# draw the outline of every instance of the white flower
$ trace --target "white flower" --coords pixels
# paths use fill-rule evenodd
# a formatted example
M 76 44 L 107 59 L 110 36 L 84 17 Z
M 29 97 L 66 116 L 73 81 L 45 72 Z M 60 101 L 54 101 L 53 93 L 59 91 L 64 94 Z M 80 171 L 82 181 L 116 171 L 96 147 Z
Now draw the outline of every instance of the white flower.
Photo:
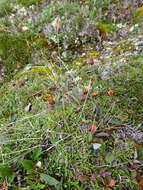
M 33 10 L 34 9 L 34 5 L 31 5 L 29 8 Z
M 98 143 L 94 143 L 93 145 L 93 149 L 96 150 L 100 148 L 101 146 L 102 145 Z
M 117 24 L 118 29 L 119 28 L 122 28 L 123 27 L 122 23 L 121 23 Z
M 78 76 L 78 77 L 75 78 L 74 81 L 77 82 L 82 79 Z
M 36 167 L 39 167 L 40 168 L 42 164 L 41 161 L 39 161 L 36 163 Z
M 27 71 L 31 69 L 31 66 L 29 65 L 27 65 L 24 70 Z
M 14 18 L 15 16 L 16 15 L 12 14 L 11 13 L 10 18 Z
M 133 31 L 135 27 L 133 25 L 129 30 L 131 33 Z
M 23 7 L 17 11 L 17 13 L 25 16 L 27 15 L 27 10 Z
M 69 70 L 65 73 L 68 74 L 74 74 L 76 72 L 73 70 Z
M 19 5 L 15 5 L 14 8 L 14 9 L 19 10 L 20 8 L 20 6 Z
M 27 31 L 29 28 L 27 26 L 23 26 L 22 29 L 23 31 Z
M 135 23 L 135 27 L 138 27 L 140 25 L 136 24 Z

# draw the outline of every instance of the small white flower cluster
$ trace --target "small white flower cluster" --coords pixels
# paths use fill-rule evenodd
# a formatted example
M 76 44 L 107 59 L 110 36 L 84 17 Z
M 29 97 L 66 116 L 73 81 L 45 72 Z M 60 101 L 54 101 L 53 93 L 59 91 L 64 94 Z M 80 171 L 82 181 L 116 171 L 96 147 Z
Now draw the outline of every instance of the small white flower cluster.
M 30 29 L 26 26 L 23 26 L 22 29 L 24 31 L 26 31 Z
M 75 71 L 73 70 L 69 70 L 65 73 L 67 74 L 71 74 L 70 75 L 75 73 Z
M 82 78 L 78 76 L 73 80 L 76 82 L 80 81 Z
M 15 15 L 13 14 L 12 13 L 9 17 L 10 20 L 12 24 L 16 23 L 14 21 Z
M 32 23 L 32 18 L 28 18 L 29 14 L 28 10 L 24 7 L 20 5 L 16 4 L 18 5 L 13 6 L 13 7 L 16 12 L 15 14 L 11 14 L 9 17 L 9 19 L 13 26 L 13 29 L 16 30 L 17 25 L 20 29 L 21 28 L 22 31 L 28 31 L 29 29 L 28 23 L 30 26 Z M 33 6 L 31 6 L 31 9 L 33 9 Z
M 131 32 L 138 27 L 138 24 L 136 24 L 132 26 L 129 30 Z
M 20 15 L 25 16 L 27 16 L 27 10 L 23 7 L 19 9 L 18 9 L 17 13 Z
M 33 5 L 32 4 L 29 8 L 32 10 L 34 10 L 35 6 Z
M 117 23 L 117 27 L 121 29 L 123 26 L 122 22 L 121 24 L 120 22 L 118 25 Z
M 14 6 L 12 7 L 16 10 L 18 10 L 22 7 L 18 4 L 17 4 Z

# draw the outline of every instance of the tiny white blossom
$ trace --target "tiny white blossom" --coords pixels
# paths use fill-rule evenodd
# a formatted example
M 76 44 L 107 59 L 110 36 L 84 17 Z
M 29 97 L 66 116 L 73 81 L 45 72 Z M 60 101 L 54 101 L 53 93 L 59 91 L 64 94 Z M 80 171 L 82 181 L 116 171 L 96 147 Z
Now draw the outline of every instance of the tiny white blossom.
M 42 164 L 41 161 L 39 161 L 36 163 L 36 167 L 39 167 L 40 168 Z
M 93 149 L 96 150 L 100 148 L 101 146 L 102 145 L 98 143 L 94 143 L 93 145 Z
M 23 7 L 17 11 L 17 13 L 25 16 L 27 15 L 27 10 Z
M 118 29 L 119 28 L 122 28 L 123 27 L 122 23 L 121 23 L 117 24 Z
M 135 27 L 138 27 L 140 25 L 136 24 L 135 23 Z
M 65 73 L 68 74 L 72 74 L 76 71 L 72 70 L 69 70 Z
M 34 9 L 34 5 L 31 5 L 29 8 L 33 10 Z
M 15 5 L 14 8 L 14 9 L 19 10 L 20 8 L 20 6 L 19 5 Z
M 78 76 L 78 77 L 75 78 L 74 81 L 77 82 L 82 79 Z
M 133 25 L 129 30 L 131 33 L 133 31 L 135 27 Z
M 27 26 L 23 26 L 22 29 L 23 31 L 27 31 L 29 28 Z

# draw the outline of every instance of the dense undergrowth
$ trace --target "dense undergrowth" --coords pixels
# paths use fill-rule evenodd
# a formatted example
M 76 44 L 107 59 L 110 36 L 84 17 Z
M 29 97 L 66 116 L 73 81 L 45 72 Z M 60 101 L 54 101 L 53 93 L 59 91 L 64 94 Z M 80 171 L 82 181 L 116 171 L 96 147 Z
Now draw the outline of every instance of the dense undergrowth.
M 137 190 L 143 188 L 143 165 L 142 161 L 143 155 L 142 145 L 143 141 L 143 102 L 143 54 L 142 27 L 143 14 L 142 1 L 133 1 L 129 2 L 108 0 L 100 1 L 65 1 L 23 0 L 13 1 L 7 0 L 0 3 L 0 49 L 0 74 L 1 78 L 0 99 L 0 163 L 0 183 L 2 189 L 15 189 L 19 190 L 32 189 L 36 190 L 45 189 L 117 189 L 128 189 Z

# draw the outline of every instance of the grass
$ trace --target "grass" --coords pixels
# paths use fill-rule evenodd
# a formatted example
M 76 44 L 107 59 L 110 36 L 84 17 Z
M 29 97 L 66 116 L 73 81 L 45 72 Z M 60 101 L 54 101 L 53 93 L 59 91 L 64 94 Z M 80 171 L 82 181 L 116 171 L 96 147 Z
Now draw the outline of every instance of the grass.
M 42 14 L 37 16 L 37 25 L 33 24 L 32 27 L 27 24 L 28 16 L 21 25 L 19 16 L 17 23 L 17 30 L 13 30 L 12 22 L 9 26 L 2 21 L 4 30 L 0 32 L 0 42 L 1 57 L 4 62 L 6 72 L 5 77 L 5 81 L 1 83 L 0 94 L 0 104 L 1 108 L 0 117 L 0 152 L 0 182 L 2 186 L 6 185 L 10 189 L 24 190 L 25 189 L 90 189 L 129 189 L 138 190 L 141 183 L 142 171 L 142 144 L 139 139 L 142 134 L 142 108 L 143 68 L 142 61 L 143 57 L 141 53 L 137 55 L 126 55 L 126 52 L 134 53 L 134 48 L 129 50 L 127 39 L 127 44 L 119 41 L 115 45 L 111 44 L 111 52 L 103 52 L 104 45 L 97 42 L 103 46 L 100 50 L 95 49 L 94 45 L 107 30 L 104 18 L 104 22 L 96 22 L 98 18 L 95 12 L 92 8 L 94 1 L 90 0 L 88 6 L 84 6 L 74 1 L 72 3 L 64 1 L 64 6 L 59 2 L 55 3 L 51 2 L 49 6 L 42 9 Z M 87 37 L 87 33 L 82 36 L 78 45 L 74 41 L 83 28 L 82 17 L 86 23 L 89 18 L 92 26 L 94 16 L 96 17 L 94 21 L 97 27 L 100 25 L 104 29 L 94 41 L 84 41 L 83 39 Z M 47 21 L 52 22 L 57 16 L 66 17 L 62 20 L 63 24 L 63 32 L 58 34 L 54 31 L 44 34 L 38 31 L 38 27 L 44 27 Z M 18 1 L 27 7 L 38 1 L 29 1 L 30 5 L 25 1 Z M 101 6 L 107 11 L 109 1 L 105 1 Z M 71 26 L 76 25 L 68 32 L 69 22 L 71 20 Z M 22 26 L 27 26 L 29 31 L 22 31 Z M 119 44 L 120 48 L 118 52 L 114 52 Z M 34 10 L 40 10 L 37 4 Z M 75 15 L 75 18 L 70 18 L 71 14 Z M 89 63 L 94 58 L 94 64 Z M 91 39 L 93 39 L 93 34 L 91 31 Z M 25 9 L 30 12 L 30 7 Z M 68 43 L 68 45 L 63 45 L 63 42 Z M 76 15 L 77 10 L 81 13 Z M 112 34 L 117 31 L 111 30 Z M 130 132 L 135 131 L 136 135 Z M 97 150 L 95 146 L 100 146 Z M 133 47 L 132 42 L 129 45 Z
M 11 13 L 12 12 L 12 8 L 10 4 L 10 0 L 1 0 L 0 5 L 0 17 L 3 17 Z
M 118 139 L 114 137 L 114 133 L 106 139 L 96 139 L 92 133 L 88 130 L 88 126 L 94 124 L 98 126 L 98 130 L 104 131 L 107 124 L 111 127 L 115 125 L 120 125 L 126 123 L 134 123 L 134 125 L 140 125 L 142 118 L 142 113 L 140 112 L 142 104 L 138 104 L 141 102 L 142 96 L 138 90 L 142 88 L 142 74 L 141 69 L 135 68 L 134 65 L 137 58 L 138 66 L 143 66 L 140 62 L 142 57 L 135 58 L 133 57 L 130 62 L 130 66 L 124 69 L 124 73 L 117 75 L 109 80 L 96 82 L 93 86 L 88 98 L 84 104 L 79 94 L 75 94 L 75 103 L 73 100 L 74 93 L 70 96 L 68 95 L 69 100 L 64 102 L 60 97 L 66 96 L 64 92 L 65 85 L 54 92 L 49 92 L 55 96 L 56 102 L 55 106 L 49 107 L 47 102 L 42 99 L 43 95 L 48 93 L 50 87 L 47 83 L 46 79 L 35 73 L 25 73 L 15 80 L 17 84 L 8 90 L 7 86 L 1 88 L 2 93 L 1 103 L 6 102 L 2 109 L 1 120 L 1 131 L 3 158 L 2 156 L 3 164 L 11 162 L 20 156 L 22 158 L 19 163 L 22 171 L 28 168 L 24 169 L 22 163 L 26 160 L 32 160 L 34 167 L 32 174 L 24 177 L 23 181 L 32 188 L 39 184 L 39 190 L 42 183 L 37 181 L 33 182 L 33 175 L 36 176 L 40 175 L 34 173 L 37 171 L 42 172 L 47 174 L 47 170 L 43 168 L 48 167 L 48 175 L 53 176 L 60 181 L 64 181 L 63 188 L 71 189 L 74 188 L 83 188 L 90 185 L 93 188 L 100 189 L 103 184 L 102 179 L 100 175 L 97 183 L 90 181 L 90 176 L 95 175 L 95 171 L 100 171 L 103 166 L 103 172 L 107 171 L 112 172 L 112 178 L 118 181 L 121 174 L 118 171 L 122 165 L 121 173 L 126 176 L 126 183 L 119 183 L 116 189 L 119 189 L 126 185 L 126 187 L 133 187 L 137 190 L 137 185 L 135 182 L 135 175 L 132 176 L 126 167 L 126 165 L 130 163 L 134 153 L 134 142 L 126 139 L 125 144 L 130 147 L 127 149 L 113 149 L 113 144 L 118 147 Z M 102 86 L 100 93 L 97 98 L 91 97 L 92 91 L 94 91 L 98 85 Z M 111 81 L 115 81 L 115 83 L 112 87 L 114 94 L 113 96 L 107 96 L 107 90 Z M 99 142 L 103 145 L 100 150 L 95 152 L 92 147 L 92 142 Z M 95 105 L 101 105 L 102 117 L 95 112 Z M 24 108 L 30 101 L 32 105 L 32 111 L 25 112 Z M 27 82 L 23 86 L 19 87 L 18 82 L 25 79 L 23 78 L 27 78 Z M 36 168 L 35 164 L 39 161 L 43 162 L 41 168 Z M 32 156 L 34 151 L 40 151 L 36 158 Z M 81 183 L 79 179 L 80 174 L 86 180 Z M 33 94 L 39 93 L 40 91 L 40 96 L 36 98 Z M 129 89 L 133 82 L 135 87 L 134 89 Z M 127 110 L 133 110 L 133 113 L 126 113 Z M 130 102 L 132 97 L 129 96 L 133 95 L 133 102 Z M 62 81 L 57 84 L 62 86 Z M 137 76 L 140 80 L 134 80 Z M 13 169 L 13 176 L 15 173 L 15 169 Z M 82 110 L 77 113 L 79 108 Z M 127 84 L 124 79 L 127 78 Z M 128 80 L 127 76 L 131 76 Z M 14 93 L 18 90 L 18 93 Z

